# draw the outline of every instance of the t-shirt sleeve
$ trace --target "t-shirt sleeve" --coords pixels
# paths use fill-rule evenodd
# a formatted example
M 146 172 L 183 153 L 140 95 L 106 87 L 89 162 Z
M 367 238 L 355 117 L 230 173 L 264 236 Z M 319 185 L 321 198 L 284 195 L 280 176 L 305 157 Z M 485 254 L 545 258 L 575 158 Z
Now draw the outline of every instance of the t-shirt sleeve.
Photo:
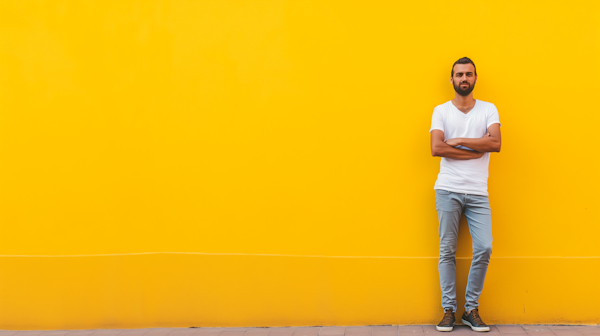
M 497 123 L 500 124 L 499 116 L 498 111 L 495 105 L 491 104 L 491 106 L 488 112 L 487 119 L 487 126 L 488 128 L 493 124 Z
M 442 114 L 440 113 L 439 109 L 435 108 L 433 112 L 432 118 L 431 127 L 429 131 L 430 133 L 435 129 L 442 130 L 440 131 L 444 132 L 444 126 Z

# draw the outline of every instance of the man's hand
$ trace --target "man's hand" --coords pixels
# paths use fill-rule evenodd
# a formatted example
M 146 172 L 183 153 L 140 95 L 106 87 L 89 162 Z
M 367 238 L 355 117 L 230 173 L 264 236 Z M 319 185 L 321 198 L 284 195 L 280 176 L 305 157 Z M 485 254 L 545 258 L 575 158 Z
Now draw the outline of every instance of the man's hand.
M 494 123 L 488 127 L 486 134 L 480 138 L 459 138 L 449 139 L 445 141 L 446 145 L 456 148 L 458 146 L 463 146 L 476 151 L 481 152 L 499 152 L 501 147 L 501 140 L 500 123 Z
M 450 145 L 444 141 L 444 132 L 438 129 L 431 130 L 431 152 L 432 156 L 437 156 L 444 157 L 452 159 L 461 160 L 477 159 L 482 157 L 485 153 L 476 151 L 456 148 Z M 459 140 L 457 139 L 451 139 L 454 140 Z
M 462 144 L 463 138 L 455 138 L 444 141 L 444 142 L 450 146 L 455 147 L 461 145 L 465 146 Z M 488 132 L 481 138 L 489 137 L 492 135 Z
M 456 147 L 460 145 L 460 142 L 461 138 L 455 138 L 451 139 L 445 140 L 445 143 L 448 145 L 452 147 Z

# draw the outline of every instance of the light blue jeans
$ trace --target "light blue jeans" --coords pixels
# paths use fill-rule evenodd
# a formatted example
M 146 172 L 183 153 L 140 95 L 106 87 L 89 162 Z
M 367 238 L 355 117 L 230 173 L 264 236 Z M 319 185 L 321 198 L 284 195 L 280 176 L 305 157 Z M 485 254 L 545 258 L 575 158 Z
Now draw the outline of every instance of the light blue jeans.
M 465 294 L 466 301 L 465 306 L 466 312 L 479 307 L 478 301 L 482 291 L 492 249 L 492 234 L 491 211 L 487 196 L 456 193 L 444 190 L 436 189 L 436 208 L 438 213 L 439 225 L 440 249 L 439 262 L 438 266 L 442 296 L 442 309 L 451 309 L 455 313 L 457 309 L 456 290 L 456 261 L 455 257 L 460 219 L 463 212 L 467 220 L 472 242 L 473 256 Z

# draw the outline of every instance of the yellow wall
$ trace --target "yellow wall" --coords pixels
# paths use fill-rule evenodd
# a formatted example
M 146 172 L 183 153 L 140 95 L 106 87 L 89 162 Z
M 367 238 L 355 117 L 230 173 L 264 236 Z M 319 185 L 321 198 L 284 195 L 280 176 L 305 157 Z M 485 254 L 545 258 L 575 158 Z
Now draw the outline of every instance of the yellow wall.
M 441 316 L 437 269 L 438 238 L 433 186 L 440 160 L 430 156 L 428 131 L 433 107 L 454 97 L 449 80 L 451 63 L 464 55 L 474 59 L 479 73 L 475 97 L 495 103 L 500 112 L 504 142 L 501 154 L 492 154 L 490 186 L 495 247 L 480 307 L 487 323 L 600 323 L 600 180 L 598 176 L 597 130 L 600 123 L 600 3 L 592 1 L 363 1 L 197 1 L 101 0 L 11 1 L 0 1 L 0 329 L 134 328 L 139 327 L 339 325 L 436 323 Z M 459 305 L 464 304 L 464 285 L 470 261 L 470 238 L 463 222 L 459 250 Z

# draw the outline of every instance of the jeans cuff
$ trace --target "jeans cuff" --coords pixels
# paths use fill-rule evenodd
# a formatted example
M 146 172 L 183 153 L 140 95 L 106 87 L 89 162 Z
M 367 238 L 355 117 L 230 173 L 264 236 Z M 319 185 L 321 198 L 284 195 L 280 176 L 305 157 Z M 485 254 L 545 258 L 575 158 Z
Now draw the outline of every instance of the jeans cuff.
M 456 313 L 457 309 L 456 307 L 444 307 L 443 310 L 446 311 L 447 309 L 451 309 L 453 313 Z

